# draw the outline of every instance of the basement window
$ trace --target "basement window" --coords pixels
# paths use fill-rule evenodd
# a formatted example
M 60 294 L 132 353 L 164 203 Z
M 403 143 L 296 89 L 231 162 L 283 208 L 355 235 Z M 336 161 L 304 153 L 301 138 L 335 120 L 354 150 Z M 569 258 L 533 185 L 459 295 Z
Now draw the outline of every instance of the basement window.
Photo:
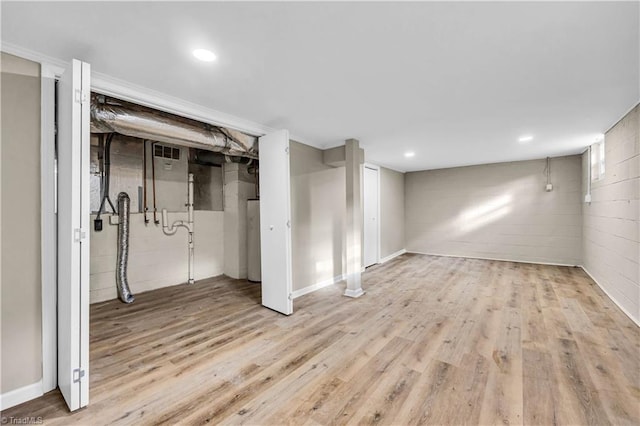
M 179 160 L 180 158 L 180 150 L 179 148 L 156 144 L 154 147 L 154 156 L 168 159 Z
M 592 144 L 590 150 L 591 177 L 591 182 L 598 181 L 604 179 L 605 171 L 605 143 L 603 139 L 602 141 Z

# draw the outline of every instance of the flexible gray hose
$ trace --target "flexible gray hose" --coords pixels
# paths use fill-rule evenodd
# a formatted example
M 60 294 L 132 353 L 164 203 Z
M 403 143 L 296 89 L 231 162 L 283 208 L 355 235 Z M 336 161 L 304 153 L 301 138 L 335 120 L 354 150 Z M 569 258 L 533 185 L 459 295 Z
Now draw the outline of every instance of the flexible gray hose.
M 129 228 L 130 198 L 126 192 L 120 192 L 117 199 L 119 220 L 118 225 L 118 240 L 116 280 L 118 294 L 121 301 L 128 304 L 133 302 L 135 299 L 129 288 L 127 276 L 127 269 L 129 246 Z

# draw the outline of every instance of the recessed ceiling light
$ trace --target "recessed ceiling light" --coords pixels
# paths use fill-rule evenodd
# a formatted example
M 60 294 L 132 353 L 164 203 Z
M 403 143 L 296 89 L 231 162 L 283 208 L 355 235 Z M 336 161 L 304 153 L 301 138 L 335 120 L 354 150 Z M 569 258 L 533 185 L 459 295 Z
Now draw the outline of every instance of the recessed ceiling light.
M 525 135 L 523 136 L 522 136 L 517 140 L 521 143 L 525 143 L 529 142 L 533 140 L 533 136 L 531 135 Z
M 212 52 L 206 49 L 196 49 L 191 53 L 198 59 L 205 62 L 211 62 L 216 60 L 216 55 Z
M 407 152 L 405 152 L 404 155 L 406 158 L 410 158 L 415 156 L 415 153 L 411 151 Z

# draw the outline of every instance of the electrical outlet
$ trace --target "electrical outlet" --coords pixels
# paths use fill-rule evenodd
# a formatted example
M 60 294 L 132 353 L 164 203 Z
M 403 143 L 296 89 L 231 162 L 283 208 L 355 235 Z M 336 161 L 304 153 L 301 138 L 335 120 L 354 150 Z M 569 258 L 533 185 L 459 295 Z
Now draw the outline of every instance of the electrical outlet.
M 109 221 L 110 225 L 118 225 L 119 223 L 119 216 L 115 215 L 111 215 L 110 217 L 109 215 Z
M 591 198 L 591 194 L 586 194 L 585 197 L 584 202 L 587 203 L 591 203 L 592 199 Z
M 549 182 L 546 186 L 545 190 L 548 192 L 551 192 L 553 189 L 553 185 L 550 183 Z

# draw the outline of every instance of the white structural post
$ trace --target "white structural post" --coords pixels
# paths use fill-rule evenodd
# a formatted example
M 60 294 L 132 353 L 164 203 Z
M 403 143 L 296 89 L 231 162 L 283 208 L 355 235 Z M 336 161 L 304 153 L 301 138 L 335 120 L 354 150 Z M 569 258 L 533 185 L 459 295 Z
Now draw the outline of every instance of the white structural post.
M 348 139 L 345 143 L 346 190 L 346 211 L 347 215 L 346 226 L 347 236 L 346 240 L 347 286 L 344 296 L 356 298 L 364 294 L 361 284 L 362 254 L 362 209 L 361 186 L 362 172 L 361 151 L 359 145 L 359 141 L 355 139 Z

